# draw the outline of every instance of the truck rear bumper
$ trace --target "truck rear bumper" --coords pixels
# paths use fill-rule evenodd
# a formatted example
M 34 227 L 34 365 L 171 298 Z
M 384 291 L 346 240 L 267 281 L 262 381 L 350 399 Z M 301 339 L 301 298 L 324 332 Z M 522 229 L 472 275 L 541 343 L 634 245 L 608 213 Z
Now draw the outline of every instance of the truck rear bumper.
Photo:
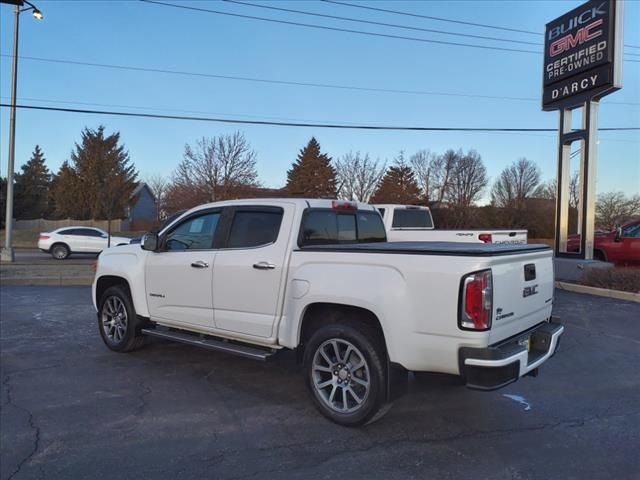
M 485 390 L 494 390 L 513 382 L 523 376 L 536 373 L 538 367 L 555 354 L 559 341 L 564 329 L 557 317 L 552 317 L 551 321 L 542 323 L 530 330 L 492 346 L 485 348 L 462 347 L 459 351 L 459 363 L 460 373 L 469 388 Z

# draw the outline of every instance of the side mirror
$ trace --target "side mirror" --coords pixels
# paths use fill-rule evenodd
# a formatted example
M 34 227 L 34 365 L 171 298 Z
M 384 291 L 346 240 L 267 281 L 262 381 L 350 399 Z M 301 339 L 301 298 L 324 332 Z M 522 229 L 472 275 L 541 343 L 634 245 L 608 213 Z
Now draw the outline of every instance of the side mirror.
M 159 238 L 157 233 L 148 233 L 143 236 L 142 242 L 142 249 L 149 251 L 157 251 L 159 244 Z
M 619 242 L 621 240 L 622 236 L 622 227 L 618 227 L 616 228 L 615 239 L 613 239 L 617 242 Z

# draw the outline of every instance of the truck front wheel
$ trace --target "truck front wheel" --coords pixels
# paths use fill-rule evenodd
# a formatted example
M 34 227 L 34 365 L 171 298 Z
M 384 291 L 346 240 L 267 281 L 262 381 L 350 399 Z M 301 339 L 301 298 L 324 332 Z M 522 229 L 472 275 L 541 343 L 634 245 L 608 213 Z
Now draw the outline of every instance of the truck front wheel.
M 390 405 L 386 404 L 385 388 L 387 375 L 384 352 L 372 331 L 342 324 L 330 324 L 320 328 L 310 338 L 304 352 L 304 360 L 306 383 L 315 404 L 322 414 L 334 422 L 346 426 L 356 426 L 377 420 L 388 410 Z
M 144 337 L 138 330 L 136 313 L 127 289 L 120 285 L 110 287 L 106 290 L 100 299 L 98 316 L 98 325 L 100 332 L 102 338 L 107 347 L 114 351 L 123 352 L 133 351 L 143 345 Z

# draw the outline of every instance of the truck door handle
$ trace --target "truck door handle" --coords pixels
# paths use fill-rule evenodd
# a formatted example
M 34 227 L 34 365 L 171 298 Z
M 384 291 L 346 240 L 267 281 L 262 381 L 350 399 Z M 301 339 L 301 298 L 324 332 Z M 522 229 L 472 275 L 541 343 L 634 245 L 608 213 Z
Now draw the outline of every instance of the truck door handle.
M 253 264 L 253 268 L 258 269 L 266 270 L 271 269 L 275 269 L 275 264 L 264 261 L 262 261 L 257 263 Z
M 208 268 L 209 266 L 209 264 L 203 261 L 200 260 L 192 263 L 191 262 L 191 267 L 196 268 Z

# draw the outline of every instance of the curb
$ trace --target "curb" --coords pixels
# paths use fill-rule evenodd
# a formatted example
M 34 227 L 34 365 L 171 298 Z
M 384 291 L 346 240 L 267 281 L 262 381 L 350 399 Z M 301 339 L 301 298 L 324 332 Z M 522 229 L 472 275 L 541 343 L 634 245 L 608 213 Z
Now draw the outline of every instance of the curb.
M 557 281 L 555 283 L 555 287 L 561 290 L 571 291 L 572 292 L 588 294 L 610 298 L 640 303 L 640 293 L 627 292 L 600 288 L 565 282 Z
M 37 277 L 33 278 L 16 277 L 0 278 L 0 286 L 4 287 L 5 286 L 91 286 L 94 278 L 93 277 Z

